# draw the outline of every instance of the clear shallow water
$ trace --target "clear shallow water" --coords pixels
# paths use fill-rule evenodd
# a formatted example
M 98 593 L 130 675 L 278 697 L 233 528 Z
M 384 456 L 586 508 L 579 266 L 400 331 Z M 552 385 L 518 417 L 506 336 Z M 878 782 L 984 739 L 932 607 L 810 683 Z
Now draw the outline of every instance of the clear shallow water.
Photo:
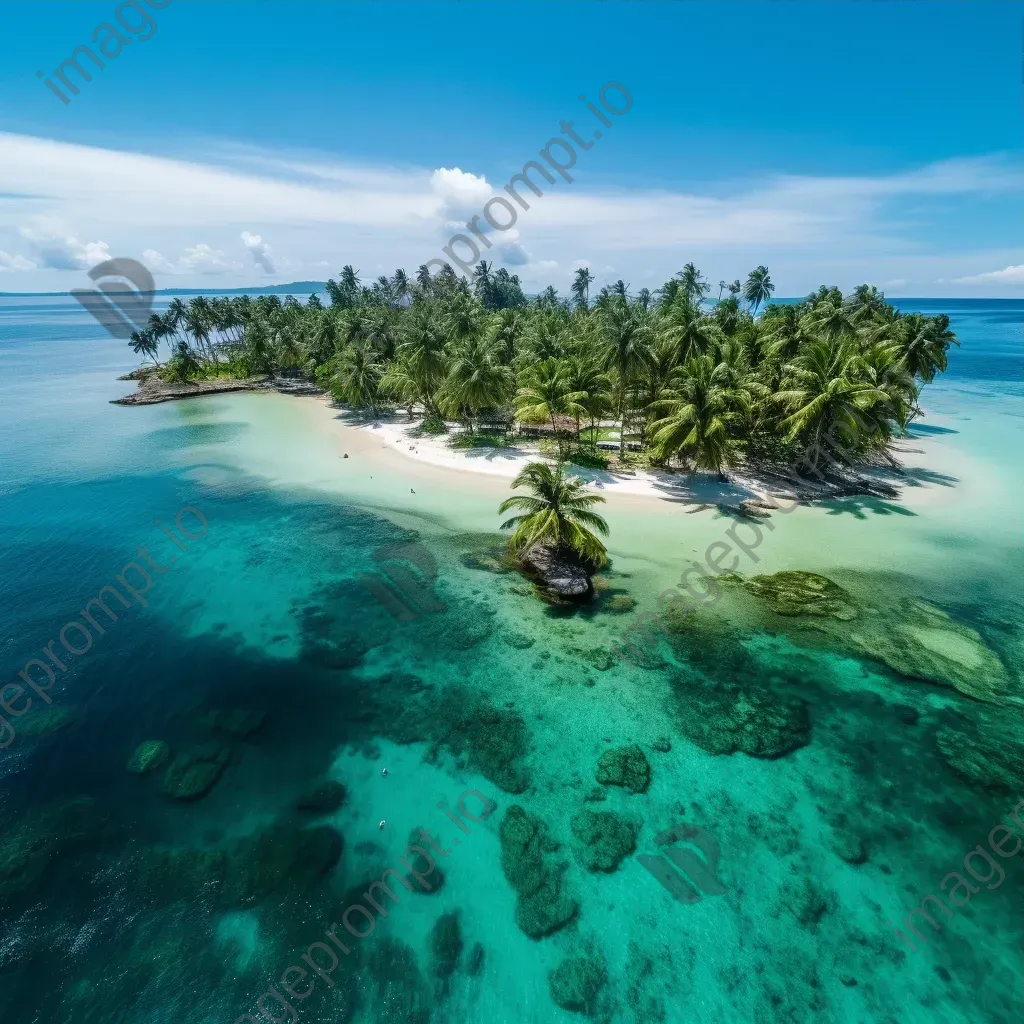
M 825 632 L 732 597 L 660 648 L 661 668 L 615 665 L 609 647 L 633 619 L 607 599 L 629 597 L 646 611 L 694 555 L 727 531 L 728 520 L 633 502 L 610 508 L 613 564 L 606 599 L 593 614 L 559 618 L 537 603 L 519 578 L 481 570 L 501 483 L 468 482 L 464 493 L 436 493 L 404 474 L 345 473 L 326 440 L 310 430 L 310 403 L 252 394 L 125 410 L 107 403 L 132 386 L 113 379 L 135 365 L 130 352 L 61 300 L 1 299 L 0 304 L 0 682 L 10 682 L 83 608 L 145 546 L 157 565 L 145 607 L 125 608 L 81 657 L 67 655 L 48 710 L 37 696 L 0 756 L 0 1011 L 5 1021 L 237 1021 L 270 989 L 330 927 L 386 867 L 399 866 L 410 831 L 422 825 L 449 850 L 440 891 L 408 893 L 335 970 L 332 989 L 292 974 L 295 1012 L 304 1020 L 567 1021 L 579 1017 L 554 1003 L 547 974 L 578 956 L 607 977 L 590 1007 L 596 1019 L 631 1021 L 1012 1021 L 1024 1005 L 1024 854 L 1006 859 L 1003 884 L 979 890 L 934 937 L 914 953 L 887 928 L 932 893 L 1021 798 L 985 774 L 953 771 L 949 750 L 994 712 L 953 689 L 902 677 L 848 644 L 842 631 L 900 617 L 903 599 L 923 598 L 972 627 L 1015 676 L 1021 666 L 1021 303 L 922 300 L 903 307 L 949 313 L 962 342 L 944 379 L 924 392 L 926 465 L 898 502 L 843 502 L 782 517 L 744 571 L 819 570 L 846 586 L 862 608 L 855 627 L 829 621 Z M 656 834 L 682 821 L 707 830 L 720 845 L 723 895 L 678 903 L 629 855 L 611 872 L 589 872 L 573 824 L 584 810 L 611 811 L 638 828 L 637 852 L 657 852 Z M 545 823 L 551 841 L 540 863 L 579 907 L 573 922 L 539 941 L 517 927 L 516 896 L 502 867 L 500 825 L 515 802 Z M 436 611 L 400 621 L 358 579 L 382 573 L 373 555 L 391 544 L 423 543 L 437 562 Z M 207 795 L 190 803 L 162 794 L 163 773 L 131 775 L 125 764 L 143 740 L 165 740 L 175 756 L 214 740 L 232 759 Z M 777 759 L 708 751 L 696 742 L 702 723 L 749 699 L 767 701 L 746 730 L 791 741 Z M 634 743 L 642 747 L 652 775 L 645 794 L 596 782 L 601 753 Z M 496 811 L 465 835 L 442 813 L 470 788 L 496 801 Z M 184 505 L 201 510 L 209 529 L 181 552 L 161 531 Z M 347 787 L 342 808 L 318 815 L 294 809 L 300 795 L 327 778 Z M 211 708 L 266 712 L 262 727 L 246 737 L 209 725 Z M 337 864 L 330 835 L 305 832 L 326 824 L 343 837 Z M 290 1011 L 269 996 L 266 1018 L 290 1019 Z M 1012 752 L 1021 734 L 1011 709 L 1006 747 Z

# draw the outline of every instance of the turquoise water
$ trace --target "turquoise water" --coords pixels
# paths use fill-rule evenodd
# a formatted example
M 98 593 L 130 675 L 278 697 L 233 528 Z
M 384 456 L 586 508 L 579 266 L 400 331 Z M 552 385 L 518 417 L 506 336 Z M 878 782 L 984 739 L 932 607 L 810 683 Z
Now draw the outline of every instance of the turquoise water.
M 979 855 L 972 876 L 962 862 L 1024 796 L 1021 714 L 1022 301 L 908 300 L 902 308 L 948 312 L 963 346 L 922 401 L 928 415 L 915 431 L 928 467 L 911 471 L 904 500 L 841 502 L 776 518 L 756 570 L 825 572 L 853 596 L 856 620 L 782 616 L 738 593 L 658 643 L 647 668 L 617 663 L 609 650 L 638 611 L 650 611 L 693 553 L 724 533 L 729 522 L 670 504 L 610 503 L 612 566 L 596 611 L 565 617 L 538 603 L 519 577 L 492 571 L 497 483 L 468 478 L 463 492 L 432 493 L 413 467 L 357 477 L 305 431 L 307 403 L 277 396 L 239 395 L 132 409 L 108 404 L 133 386 L 114 379 L 134 366 L 133 355 L 62 299 L 0 299 L 0 683 L 24 684 L 18 673 L 48 647 L 63 663 L 28 670 L 42 691 L 0 692 L 14 710 L 0 729 L 0 1015 L 14 1022 L 315 1021 L 625 1021 L 1015 1021 L 1024 1007 L 1024 852 L 999 861 L 1003 882 Z M 716 875 L 725 891 L 689 903 L 672 898 L 637 858 L 659 854 L 658 834 L 681 823 L 704 830 L 721 850 Z M 427 868 L 406 846 L 421 826 L 449 853 L 412 893 L 399 882 L 365 939 L 345 930 L 345 913 L 387 869 Z M 996 705 L 895 670 L 908 649 L 919 662 L 930 643 L 961 660 L 966 688 L 998 673 L 1009 698 Z M 943 883 L 965 875 L 966 905 L 940 919 L 915 952 L 889 929 Z M 94 605 L 89 650 L 70 655 L 59 636 L 105 585 L 124 586 L 145 592 L 112 620 Z M 613 751 L 636 745 L 650 769 L 646 792 L 598 781 L 616 773 Z M 164 741 L 177 769 L 134 774 L 127 763 L 141 742 Z M 341 807 L 298 810 L 302 796 L 329 779 L 346 787 Z M 401 575 L 411 556 L 435 583 L 430 594 Z M 912 608 L 913 599 L 951 615 L 955 628 Z M 166 786 L 205 788 L 193 801 L 170 798 Z M 182 529 L 179 548 L 163 531 L 183 508 Z

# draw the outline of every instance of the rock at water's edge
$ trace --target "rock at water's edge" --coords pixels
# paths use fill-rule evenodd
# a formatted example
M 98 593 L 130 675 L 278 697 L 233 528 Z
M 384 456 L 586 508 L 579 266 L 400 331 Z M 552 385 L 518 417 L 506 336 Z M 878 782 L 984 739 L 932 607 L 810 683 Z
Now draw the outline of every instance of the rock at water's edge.
M 523 564 L 539 576 L 545 587 L 560 598 L 571 600 L 581 600 L 590 596 L 593 591 L 592 582 L 587 570 L 563 553 L 541 545 L 534 545 L 523 557 Z

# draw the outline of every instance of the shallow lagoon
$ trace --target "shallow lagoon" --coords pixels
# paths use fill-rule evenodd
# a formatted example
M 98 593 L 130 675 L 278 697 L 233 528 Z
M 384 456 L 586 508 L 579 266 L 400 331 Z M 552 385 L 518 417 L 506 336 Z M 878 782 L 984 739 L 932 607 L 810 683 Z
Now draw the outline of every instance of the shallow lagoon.
M 974 631 L 1019 686 L 1021 667 L 1021 402 L 1019 343 L 1024 304 L 945 303 L 963 343 L 947 378 L 925 391 L 921 462 L 898 501 L 847 500 L 776 516 L 745 573 L 796 569 L 826 574 L 853 596 L 856 620 L 784 616 L 735 591 L 661 641 L 649 667 L 624 665 L 609 654 L 613 642 L 732 522 L 711 512 L 688 515 L 675 503 L 622 498 L 607 505 L 613 559 L 602 601 L 588 614 L 557 615 L 535 600 L 520 577 L 487 570 L 506 480 L 467 474 L 463 484 L 339 427 L 317 401 L 248 394 L 136 409 L 109 406 L 131 356 L 58 304 L 22 309 L 3 299 L 0 590 L 5 625 L 0 680 L 7 682 L 145 545 L 162 565 L 176 550 L 160 531 L 184 505 L 200 508 L 210 527 L 151 587 L 148 608 L 132 607 L 62 674 L 50 708 L 35 706 L 15 722 L 18 739 L 4 750 L 0 1008 L 10 1021 L 236 1021 L 258 1001 L 386 867 L 398 865 L 414 828 L 428 828 L 446 850 L 441 888 L 407 895 L 324 983 L 291 1004 L 303 1020 L 567 1021 L 580 1018 L 553 1003 L 547 974 L 580 957 L 586 966 L 556 974 L 562 999 L 578 988 L 596 1020 L 913 1021 L 1015 1020 L 1024 999 L 1020 903 L 1024 887 L 1024 855 L 1007 858 L 1003 884 L 979 890 L 937 933 L 917 919 L 930 942 L 914 953 L 888 929 L 942 883 L 1024 795 L 1014 786 L 1019 710 L 897 673 L 850 639 L 880 609 L 889 637 L 906 602 L 925 601 Z M 613 871 L 589 871 L 578 819 L 588 809 L 635 825 L 637 853 L 656 851 L 655 835 L 681 822 L 705 829 L 720 844 L 722 895 L 680 904 L 628 853 Z M 374 553 L 409 542 L 424 545 L 436 560 L 438 611 L 395 619 L 359 579 L 383 571 Z M 165 740 L 173 756 L 226 758 L 207 795 L 185 803 L 163 793 L 163 770 L 136 776 L 125 765 L 141 741 Z M 545 938 L 531 939 L 516 922 L 524 896 L 509 884 L 505 851 L 577 906 L 571 920 Z M 645 793 L 596 780 L 605 752 L 636 745 L 650 767 Z M 444 813 L 473 788 L 497 805 L 467 836 Z M 319 814 L 295 809 L 302 795 L 327 778 L 345 785 L 345 803 Z M 266 713 L 249 735 L 209 724 L 215 708 Z M 516 803 L 544 828 L 518 847 L 501 824 Z M 341 853 L 308 832 L 326 824 L 342 836 Z M 291 1018 L 273 998 L 263 1003 L 268 1017 Z

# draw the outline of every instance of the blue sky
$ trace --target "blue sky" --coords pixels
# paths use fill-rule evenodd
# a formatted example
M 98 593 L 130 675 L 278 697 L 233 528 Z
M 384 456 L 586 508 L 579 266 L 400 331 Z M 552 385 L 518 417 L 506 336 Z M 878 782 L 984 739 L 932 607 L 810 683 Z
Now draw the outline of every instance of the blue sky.
M 622 82 L 634 102 L 575 163 L 571 185 L 558 179 L 505 234 L 488 230 L 489 257 L 509 265 L 532 290 L 552 282 L 565 292 L 574 267 L 587 263 L 599 277 L 654 287 L 692 259 L 714 280 L 741 277 L 755 264 L 768 264 L 781 295 L 799 295 L 822 283 L 877 283 L 893 295 L 1024 295 L 1021 45 L 1024 3 L 525 2 L 399 3 L 160 0 L 162 10 L 138 0 L 157 28 L 122 3 L 123 17 L 150 39 L 133 39 L 65 105 L 35 76 L 52 72 L 103 23 L 114 24 L 118 2 L 34 2 L 2 6 L 8 49 L 0 77 L 0 290 L 53 290 L 86 285 L 84 270 L 107 255 L 143 258 L 155 272 L 158 286 L 229 286 L 326 277 L 350 261 L 368 277 L 442 257 L 441 246 L 570 120 L 587 139 L 599 125 L 577 96 L 594 102 L 606 81 Z

